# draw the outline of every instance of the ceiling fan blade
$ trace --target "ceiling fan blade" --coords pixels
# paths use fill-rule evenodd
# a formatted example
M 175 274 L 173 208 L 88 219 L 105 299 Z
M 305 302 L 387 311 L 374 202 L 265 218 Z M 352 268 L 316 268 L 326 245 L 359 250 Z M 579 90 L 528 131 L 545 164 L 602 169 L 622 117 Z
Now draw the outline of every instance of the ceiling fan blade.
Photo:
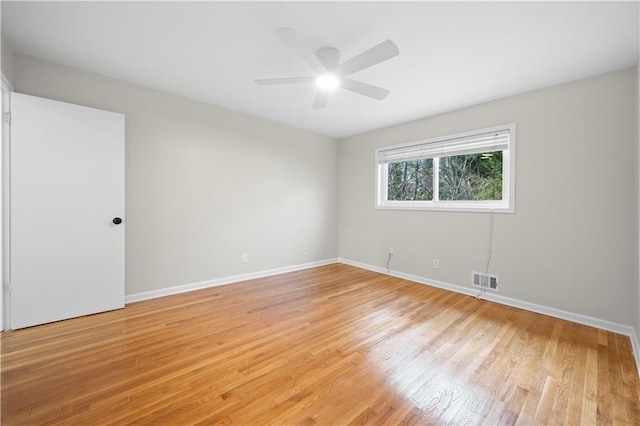
M 317 109 L 324 108 L 327 104 L 329 96 L 329 91 L 323 90 L 318 90 L 316 93 L 313 105 L 313 109 Z
M 390 90 L 358 81 L 346 78 L 343 78 L 341 86 L 346 89 L 358 94 L 379 100 L 384 100 L 390 92 Z
M 346 61 L 337 67 L 336 71 L 339 75 L 346 76 L 384 61 L 396 56 L 399 54 L 398 48 L 393 41 L 389 39 L 373 47 Z
M 327 71 L 331 72 L 333 70 L 339 65 L 340 56 L 340 52 L 337 48 L 331 47 L 324 47 L 317 50 L 315 54 L 316 56 Z
M 319 74 L 326 73 L 326 70 L 322 64 L 309 48 L 302 41 L 294 30 L 290 28 L 277 28 L 276 32 L 282 41 L 301 59 L 310 66 L 312 70 Z
M 317 77 L 291 77 L 289 78 L 284 78 L 264 79 L 254 80 L 259 85 L 279 85 L 283 84 L 304 83 L 316 81 Z

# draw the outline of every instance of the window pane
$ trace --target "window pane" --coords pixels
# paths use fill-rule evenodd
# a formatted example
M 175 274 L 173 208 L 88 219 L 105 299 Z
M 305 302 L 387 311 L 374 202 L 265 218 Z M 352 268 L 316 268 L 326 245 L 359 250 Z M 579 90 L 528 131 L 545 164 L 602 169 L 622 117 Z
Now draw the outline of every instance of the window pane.
M 439 200 L 502 200 L 502 151 L 491 152 L 445 157 L 441 157 L 439 165 Z
M 388 200 L 393 201 L 415 200 L 426 201 L 431 201 L 433 198 L 433 158 L 405 162 L 391 163 L 388 164 Z

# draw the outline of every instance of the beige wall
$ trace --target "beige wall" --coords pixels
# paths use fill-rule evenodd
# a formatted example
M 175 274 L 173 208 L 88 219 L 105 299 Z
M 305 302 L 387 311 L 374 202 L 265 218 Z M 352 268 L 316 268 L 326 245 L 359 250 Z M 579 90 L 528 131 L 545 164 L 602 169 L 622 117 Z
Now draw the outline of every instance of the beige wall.
M 13 81 L 13 52 L 4 38 L 3 37 L 1 44 L 1 57 L 0 55 L 2 73 L 9 81 Z
M 532 303 L 629 325 L 636 324 L 638 257 L 636 253 L 638 217 L 636 80 L 637 70 L 633 68 L 585 80 L 533 92 L 415 121 L 346 139 L 339 144 L 340 208 L 340 254 L 342 258 L 377 266 L 384 266 L 390 246 L 395 249 L 390 269 L 451 284 L 470 287 L 471 271 L 484 271 L 488 253 L 490 214 L 479 213 L 375 210 L 374 205 L 374 148 L 513 122 L 517 122 L 517 177 L 515 214 L 495 214 L 494 250 L 490 272 L 500 276 L 500 295 Z M 440 269 L 431 269 L 432 258 L 440 259 Z
M 15 53 L 13 82 L 16 91 L 123 113 L 126 119 L 126 293 L 131 294 L 168 287 L 333 258 L 338 256 L 337 214 L 337 142 L 332 139 L 82 71 Z M 240 264 L 241 253 L 249 253 L 249 264 Z M 303 254 L 303 247 L 308 247 L 310 254 Z

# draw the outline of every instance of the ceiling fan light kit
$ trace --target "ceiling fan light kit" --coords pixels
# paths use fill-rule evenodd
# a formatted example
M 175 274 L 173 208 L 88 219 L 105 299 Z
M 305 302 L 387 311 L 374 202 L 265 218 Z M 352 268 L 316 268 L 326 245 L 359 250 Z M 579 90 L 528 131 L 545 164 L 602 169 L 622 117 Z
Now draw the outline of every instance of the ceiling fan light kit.
M 327 74 L 319 76 L 316 80 L 316 85 L 321 89 L 328 90 L 332 90 L 336 88 L 340 85 L 340 79 L 332 74 Z
M 328 101 L 329 93 L 333 89 L 340 87 L 358 94 L 378 100 L 386 98 L 390 92 L 389 90 L 363 82 L 346 78 L 349 75 L 387 60 L 398 55 L 400 51 L 391 39 L 378 44 L 354 57 L 340 64 L 340 51 L 334 47 L 322 47 L 314 53 L 304 44 L 292 28 L 277 28 L 276 33 L 283 42 L 287 46 L 314 71 L 315 75 L 311 76 L 294 77 L 256 80 L 258 85 L 274 85 L 315 82 L 317 89 L 312 108 L 317 109 L 325 107 Z

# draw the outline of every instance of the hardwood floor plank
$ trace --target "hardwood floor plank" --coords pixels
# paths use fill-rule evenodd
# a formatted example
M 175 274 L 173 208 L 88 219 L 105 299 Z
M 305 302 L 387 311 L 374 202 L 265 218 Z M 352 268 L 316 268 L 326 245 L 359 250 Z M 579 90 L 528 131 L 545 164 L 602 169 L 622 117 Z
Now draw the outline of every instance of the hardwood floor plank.
M 1 335 L 1 422 L 8 425 L 71 424 L 181 424 L 293 424 L 316 425 L 361 424 L 640 424 L 640 384 L 628 337 L 501 305 L 345 265 L 331 265 L 130 304 L 124 309 L 6 333 Z
M 587 349 L 587 360 L 585 370 L 586 375 L 585 376 L 582 398 L 582 411 L 580 421 L 583 424 L 596 424 L 598 413 L 598 387 L 597 382 L 598 366 L 598 355 L 596 350 L 592 349 Z
M 578 395 L 582 395 L 585 381 L 585 372 L 588 348 L 583 345 L 582 342 L 597 341 L 597 330 L 584 327 L 579 327 L 577 331 L 573 336 L 572 342 L 576 354 L 574 360 L 573 367 L 568 366 L 568 368 L 573 368 L 574 375 L 567 388 L 569 396 L 564 418 L 562 423 L 566 425 L 580 425 L 580 421 L 582 409 L 583 399 L 573 396 Z

